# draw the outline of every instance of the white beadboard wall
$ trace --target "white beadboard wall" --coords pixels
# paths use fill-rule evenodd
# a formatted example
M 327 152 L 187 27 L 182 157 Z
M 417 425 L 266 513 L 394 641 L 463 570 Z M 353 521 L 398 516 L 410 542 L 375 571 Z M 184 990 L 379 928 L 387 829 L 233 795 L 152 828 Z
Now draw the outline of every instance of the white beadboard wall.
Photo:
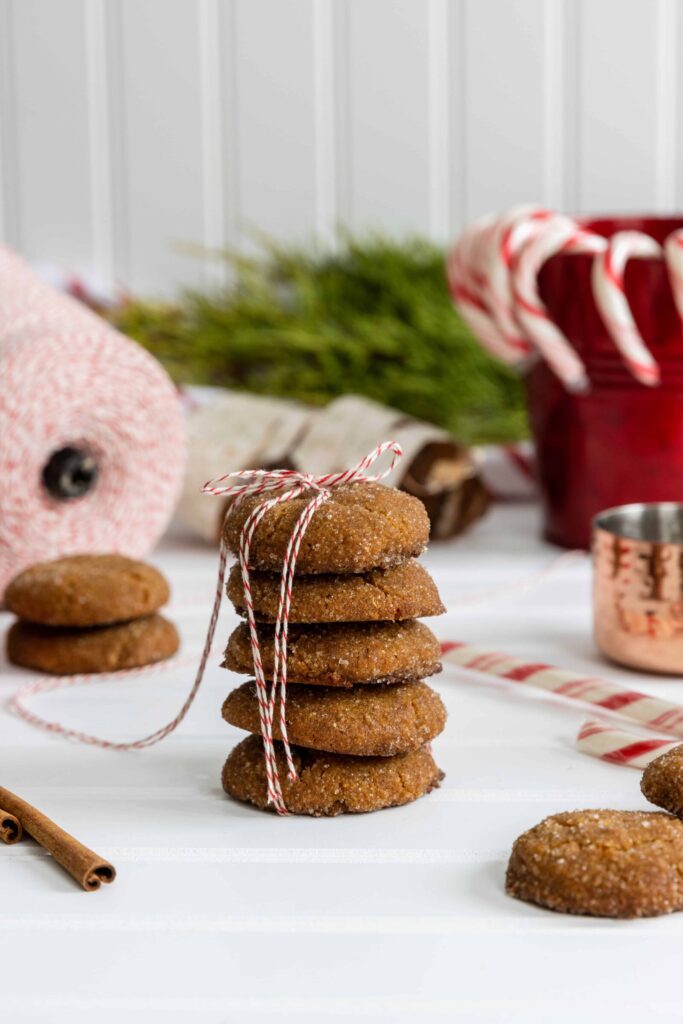
M 531 199 L 576 212 L 631 210 L 666 211 L 683 207 L 683 132 L 682 128 L 683 0 L 0 0 L 0 234 L 31 258 L 87 270 L 145 294 L 170 294 L 179 287 L 218 283 L 225 269 L 208 253 L 224 247 L 249 248 L 258 232 L 277 239 L 334 241 L 340 229 L 425 233 L 442 242 L 455 236 L 462 224 L 489 209 Z

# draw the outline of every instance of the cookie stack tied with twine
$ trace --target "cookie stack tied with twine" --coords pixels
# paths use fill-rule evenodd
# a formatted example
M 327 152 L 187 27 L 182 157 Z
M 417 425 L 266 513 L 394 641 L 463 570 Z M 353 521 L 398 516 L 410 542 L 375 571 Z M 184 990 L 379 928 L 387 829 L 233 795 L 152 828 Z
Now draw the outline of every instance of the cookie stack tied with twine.
M 10 583 L 5 595 L 6 607 L 18 617 L 7 633 L 7 653 L 10 661 L 20 666 L 56 675 L 70 675 L 108 672 L 141 667 L 170 657 L 178 651 L 179 639 L 174 625 L 157 612 L 170 597 L 168 582 L 157 569 L 145 563 L 116 554 L 76 555 L 34 565 L 21 573 Z
M 234 690 L 222 705 L 225 721 L 252 734 L 230 753 L 223 770 L 223 787 L 230 796 L 265 809 L 271 805 L 278 811 L 320 816 L 370 811 L 411 802 L 437 786 L 442 778 L 428 745 L 444 728 L 447 714 L 438 695 L 422 680 L 440 670 L 438 641 L 418 619 L 444 611 L 432 578 L 414 558 L 424 550 L 430 529 L 427 514 L 420 500 L 377 483 L 385 474 L 367 477 L 365 470 L 388 448 L 399 458 L 399 445 L 384 444 L 353 470 L 314 479 L 287 470 L 253 475 L 269 488 L 283 491 L 271 500 L 247 486 L 226 520 L 224 542 L 241 560 L 230 572 L 226 593 L 245 620 L 229 638 L 224 667 L 257 677 Z

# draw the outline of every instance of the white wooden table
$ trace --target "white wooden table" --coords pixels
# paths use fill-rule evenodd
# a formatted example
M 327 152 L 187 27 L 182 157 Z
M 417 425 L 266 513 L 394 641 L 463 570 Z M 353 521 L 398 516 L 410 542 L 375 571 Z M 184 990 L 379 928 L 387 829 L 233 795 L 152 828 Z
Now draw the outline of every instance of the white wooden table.
M 109 752 L 64 742 L 0 712 L 0 778 L 117 865 L 117 883 L 92 895 L 80 891 L 31 841 L 0 849 L 0 969 L 3 1019 L 25 1022 L 233 1022 L 360 1020 L 383 1021 L 533 1022 L 680 1021 L 683 1005 L 679 982 L 683 916 L 628 923 L 560 916 L 511 900 L 503 890 L 506 859 L 515 836 L 553 811 L 584 807 L 644 808 L 637 772 L 598 763 L 572 749 L 582 713 L 519 686 L 486 683 L 448 667 L 435 683 L 450 708 L 449 727 L 433 747 L 447 778 L 440 790 L 411 806 L 371 815 L 331 819 L 279 818 L 230 802 L 218 782 L 223 760 L 240 735 L 220 720 L 220 703 L 236 679 L 217 667 L 217 655 L 196 704 L 181 730 L 157 747 L 138 753 Z M 566 564 L 533 590 L 484 603 L 457 603 L 477 590 L 518 580 L 555 557 L 556 551 L 539 542 L 535 507 L 500 507 L 463 540 L 432 548 L 426 560 L 451 611 L 433 624 L 440 637 L 465 639 L 619 678 L 620 670 L 600 663 L 591 641 L 588 560 Z M 142 735 L 171 717 L 187 691 L 193 670 L 184 668 L 166 674 L 88 687 L 40 698 L 40 712 L 116 739 Z M 180 626 L 186 653 L 199 652 L 214 587 L 216 552 L 177 536 L 165 542 L 154 557 L 173 583 L 171 614 Z M 629 683 L 683 700 L 683 685 L 629 675 Z M 10 695 L 23 674 L 4 665 L 0 698 Z M 226 639 L 235 619 L 225 606 L 218 633 Z

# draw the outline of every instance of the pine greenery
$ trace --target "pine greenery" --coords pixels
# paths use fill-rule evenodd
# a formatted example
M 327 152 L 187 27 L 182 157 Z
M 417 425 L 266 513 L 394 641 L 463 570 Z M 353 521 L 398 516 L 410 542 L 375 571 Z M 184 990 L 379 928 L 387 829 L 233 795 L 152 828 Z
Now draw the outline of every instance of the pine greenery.
M 230 257 L 234 285 L 219 294 L 188 293 L 171 305 L 133 299 L 115 312 L 117 326 L 157 355 L 177 382 L 213 384 L 321 405 L 342 393 L 359 393 L 446 428 L 465 443 L 512 440 L 526 435 L 527 427 L 520 378 L 484 353 L 453 309 L 444 281 L 444 251 L 421 238 L 400 242 L 378 237 L 360 240 L 350 239 L 334 254 L 267 246 L 258 258 Z

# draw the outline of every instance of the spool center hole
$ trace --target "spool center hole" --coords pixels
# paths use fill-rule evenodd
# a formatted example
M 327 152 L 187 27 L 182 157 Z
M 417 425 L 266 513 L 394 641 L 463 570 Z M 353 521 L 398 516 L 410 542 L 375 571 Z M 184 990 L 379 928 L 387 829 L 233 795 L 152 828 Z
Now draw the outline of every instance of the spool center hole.
M 52 454 L 44 467 L 42 474 L 42 481 L 49 494 L 58 500 L 67 501 L 82 497 L 95 487 L 98 475 L 98 468 L 94 457 L 91 453 L 73 446 L 65 446 Z

